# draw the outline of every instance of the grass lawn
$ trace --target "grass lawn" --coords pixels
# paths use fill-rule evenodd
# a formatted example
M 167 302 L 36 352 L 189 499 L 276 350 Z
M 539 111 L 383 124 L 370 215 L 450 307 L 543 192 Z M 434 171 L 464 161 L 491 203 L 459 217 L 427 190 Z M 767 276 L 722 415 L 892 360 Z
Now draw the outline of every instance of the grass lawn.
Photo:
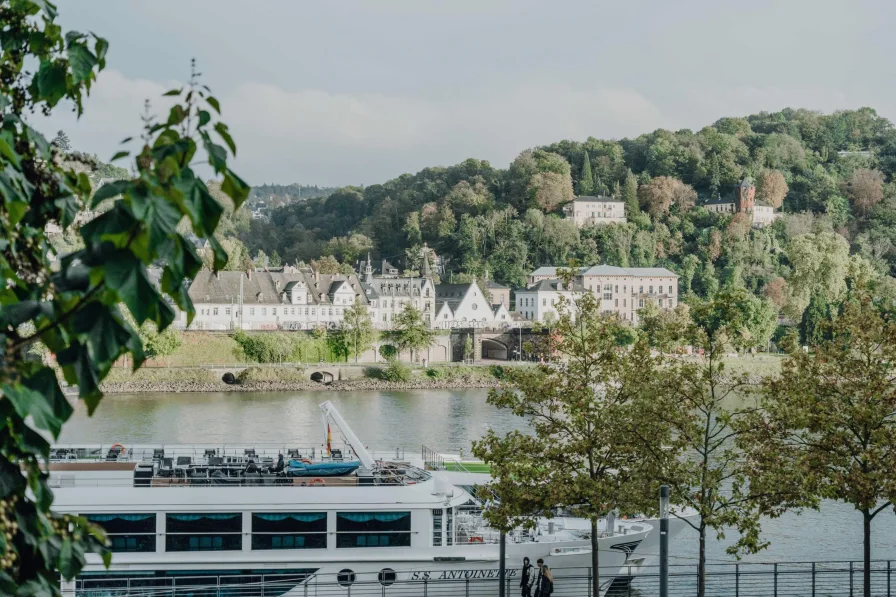
M 175 367 L 182 366 L 196 366 L 206 364 L 232 364 L 240 362 L 234 352 L 238 347 L 237 343 L 227 334 L 220 333 L 194 332 L 187 331 L 182 334 L 182 345 L 171 355 L 152 364 Z
M 445 463 L 445 467 L 447 471 L 459 472 L 482 473 L 490 474 L 490 465 L 479 462 L 461 462 L 463 463 L 447 461 Z

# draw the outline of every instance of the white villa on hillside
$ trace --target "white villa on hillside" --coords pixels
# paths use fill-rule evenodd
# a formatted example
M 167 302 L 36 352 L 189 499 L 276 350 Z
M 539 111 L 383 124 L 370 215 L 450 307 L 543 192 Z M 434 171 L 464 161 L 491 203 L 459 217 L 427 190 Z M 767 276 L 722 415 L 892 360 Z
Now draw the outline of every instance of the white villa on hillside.
M 627 222 L 624 203 L 611 197 L 599 196 L 580 196 L 564 206 L 563 210 L 567 219 L 571 219 L 578 228 L 586 225 L 620 223 Z

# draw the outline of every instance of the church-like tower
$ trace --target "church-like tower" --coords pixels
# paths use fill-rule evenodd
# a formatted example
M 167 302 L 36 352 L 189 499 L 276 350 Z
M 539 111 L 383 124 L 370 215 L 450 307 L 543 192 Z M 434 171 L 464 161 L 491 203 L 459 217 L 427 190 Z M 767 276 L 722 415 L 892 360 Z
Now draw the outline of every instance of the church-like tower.
M 754 185 L 748 178 L 744 178 L 742 182 L 735 188 L 734 196 L 735 212 L 740 213 L 753 213 L 755 206 L 755 194 L 756 190 Z

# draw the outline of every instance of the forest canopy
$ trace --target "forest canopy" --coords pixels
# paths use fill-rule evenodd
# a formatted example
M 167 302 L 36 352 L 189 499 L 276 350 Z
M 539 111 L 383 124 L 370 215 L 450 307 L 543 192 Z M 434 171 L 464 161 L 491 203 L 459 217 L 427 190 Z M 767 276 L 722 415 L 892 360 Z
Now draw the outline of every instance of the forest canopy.
M 528 272 L 541 265 L 564 265 L 571 260 L 631 267 L 665 266 L 679 274 L 682 295 L 712 296 L 719 288 L 743 288 L 768 299 L 792 317 L 799 317 L 814 293 L 831 301 L 852 275 L 868 275 L 878 282 L 881 293 L 891 287 L 896 259 L 896 128 L 870 108 L 823 114 L 798 108 L 720 120 L 698 131 L 657 130 L 632 139 L 565 141 L 523 151 L 505 170 L 472 158 L 453 166 L 429 168 L 368 187 L 347 187 L 277 208 L 268 219 L 253 220 L 237 234 L 250 254 L 278 255 L 284 263 L 307 262 L 329 255 L 349 266 L 369 252 L 413 271 L 424 243 L 442 257 L 443 277 L 461 273 L 521 287 Z M 782 217 L 767 229 L 752 228 L 744 216 L 711 213 L 701 207 L 703 200 L 729 196 L 745 177 L 757 185 L 757 199 L 782 211 Z M 577 194 L 607 195 L 625 201 L 628 223 L 577 228 L 562 215 L 562 206 Z M 815 268 L 824 268 L 825 275 L 807 275 Z

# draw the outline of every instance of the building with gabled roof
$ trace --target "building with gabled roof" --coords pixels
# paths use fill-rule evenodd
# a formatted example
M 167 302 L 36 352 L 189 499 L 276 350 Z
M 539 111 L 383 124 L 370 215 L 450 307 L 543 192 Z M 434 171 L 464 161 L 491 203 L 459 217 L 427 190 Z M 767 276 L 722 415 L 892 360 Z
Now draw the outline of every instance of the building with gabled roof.
M 462 328 L 503 328 L 510 324 L 511 319 L 506 306 L 500 304 L 494 305 L 476 282 L 457 284 L 435 284 L 436 306 L 435 317 L 432 326 L 441 329 Z

